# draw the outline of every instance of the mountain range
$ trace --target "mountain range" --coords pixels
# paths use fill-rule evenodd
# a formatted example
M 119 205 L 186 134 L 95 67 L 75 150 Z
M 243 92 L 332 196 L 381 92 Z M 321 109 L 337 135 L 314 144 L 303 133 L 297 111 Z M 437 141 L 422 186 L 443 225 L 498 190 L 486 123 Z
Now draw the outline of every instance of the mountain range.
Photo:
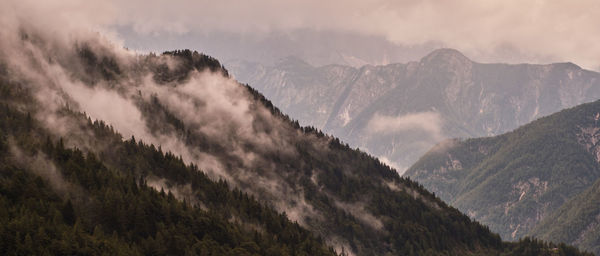
M 406 175 L 419 182 L 442 199 L 472 217 L 487 225 L 506 239 L 516 239 L 526 236 L 531 236 L 553 241 L 565 242 L 595 253 L 600 253 L 600 236 L 599 223 L 600 210 L 598 206 L 600 174 L 600 100 L 567 109 L 537 120 L 508 133 L 497 136 L 472 139 L 455 139 L 444 141 L 430 150 L 406 172 Z
M 229 66 L 229 62 L 242 60 L 249 61 L 256 61 L 264 65 L 274 65 L 279 59 L 291 55 L 296 56 L 313 65 L 319 65 L 338 64 L 358 67 L 368 64 L 385 64 L 399 62 L 404 62 L 417 59 L 434 49 L 439 48 L 440 43 L 429 42 L 422 44 L 409 46 L 391 42 L 383 36 L 371 35 L 365 35 L 358 33 L 311 29 L 292 29 L 284 32 L 280 31 L 271 31 L 267 33 L 230 33 L 220 32 L 192 33 L 183 35 L 167 33 L 161 34 L 150 34 L 140 33 L 129 27 L 118 27 L 118 32 L 122 36 L 125 45 L 134 49 L 148 51 L 154 51 L 168 49 L 193 48 L 200 48 L 206 53 L 221 60 Z
M 472 61 L 456 50 L 439 48 L 416 62 L 376 66 L 368 65 L 358 68 L 340 65 L 313 66 L 296 57 L 288 57 L 271 66 L 244 61 L 227 63 L 230 71 L 239 81 L 251 84 L 268 98 L 273 100 L 274 104 L 304 125 L 312 126 L 339 137 L 353 147 L 358 147 L 378 157 L 402 173 L 433 145 L 447 138 L 463 138 L 496 135 L 509 131 L 536 119 L 563 109 L 600 98 L 600 73 L 583 69 L 572 63 L 559 63 L 543 65 L 521 64 L 516 65 L 479 63 Z
M 312 127 L 304 127 L 284 114 L 254 88 L 237 83 L 216 59 L 188 49 L 141 56 L 116 46 L 97 34 L 84 31 L 61 32 L 18 21 L 4 23 L 0 32 L 0 224 L 0 251 L 6 255 L 36 254 L 43 255 L 71 254 L 152 255 L 535 255 L 587 255 L 570 246 L 526 238 L 516 242 L 503 242 L 497 234 L 442 201 L 417 183 L 405 177 L 366 153 L 352 148 L 338 139 Z

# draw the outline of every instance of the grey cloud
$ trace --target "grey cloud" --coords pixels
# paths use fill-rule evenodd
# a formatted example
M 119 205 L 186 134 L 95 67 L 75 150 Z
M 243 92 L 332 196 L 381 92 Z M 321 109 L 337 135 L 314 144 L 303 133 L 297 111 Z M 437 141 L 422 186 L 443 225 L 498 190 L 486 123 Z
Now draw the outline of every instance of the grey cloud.
M 433 111 L 420 112 L 397 115 L 385 115 L 377 113 L 368 121 L 366 128 L 366 134 L 368 139 L 382 137 L 394 137 L 398 136 L 403 138 L 403 143 L 409 143 L 414 150 L 420 150 L 424 152 L 434 144 L 447 138 L 443 131 L 444 120 L 440 113 Z M 396 157 L 399 156 L 393 152 L 387 152 L 382 155 L 377 155 L 381 162 L 395 169 L 401 174 L 409 167 L 398 164 Z M 365 148 L 363 149 L 369 151 L 369 149 Z
M 600 49 L 594 46 L 600 37 L 600 3 L 592 0 L 574 1 L 470 1 L 466 0 L 450 1 L 398 1 L 384 0 L 362 1 L 357 0 L 343 1 L 318 1 L 314 0 L 276 1 L 267 0 L 249 1 L 193 1 L 189 0 L 175 1 L 117 1 L 113 0 L 96 2 L 69 0 L 65 1 L 26 1 L 4 2 L 4 9 L 16 9 L 16 14 L 26 9 L 31 15 L 27 19 L 42 21 L 47 25 L 45 30 L 55 33 L 57 22 L 63 26 L 83 26 L 108 33 L 113 37 L 119 37 L 113 28 L 120 26 L 131 27 L 136 33 L 149 35 L 172 34 L 180 35 L 216 32 L 246 34 L 266 34 L 276 31 L 290 31 L 298 29 L 310 29 L 324 31 L 343 31 L 366 35 L 381 35 L 394 42 L 409 45 L 418 45 L 429 42 L 441 42 L 443 46 L 458 49 L 477 61 L 527 62 L 572 61 L 588 68 L 599 67 Z
M 30 155 L 22 150 L 13 142 L 9 141 L 11 156 L 17 165 L 22 167 L 45 180 L 55 192 L 62 197 L 70 197 L 82 195 L 81 188 L 76 186 L 65 180 L 63 176 L 53 163 L 43 153 L 39 152 L 34 155 Z
M 160 192 L 161 190 L 167 193 L 172 193 L 175 198 L 182 201 L 184 200 L 189 203 L 193 205 L 197 205 L 201 207 L 205 207 L 202 202 L 198 201 L 193 190 L 192 189 L 191 184 L 179 185 L 174 184 L 170 184 L 167 179 L 150 176 L 146 178 L 146 185 Z
M 383 164 L 387 165 L 392 168 L 401 173 L 402 173 L 409 167 L 399 165 L 399 164 L 389 159 L 385 156 L 379 156 L 378 158 Z
M 368 132 L 372 134 L 391 134 L 419 130 L 428 133 L 433 141 L 438 141 L 444 138 L 442 130 L 443 120 L 439 113 L 430 111 L 426 112 L 413 113 L 397 116 L 389 116 L 377 114 L 371 119 L 367 125 Z
M 361 203 L 344 203 L 336 200 L 336 206 L 344 210 L 352 215 L 361 221 L 365 224 L 376 230 L 382 230 L 383 226 L 383 222 L 379 219 L 365 210 L 365 206 Z

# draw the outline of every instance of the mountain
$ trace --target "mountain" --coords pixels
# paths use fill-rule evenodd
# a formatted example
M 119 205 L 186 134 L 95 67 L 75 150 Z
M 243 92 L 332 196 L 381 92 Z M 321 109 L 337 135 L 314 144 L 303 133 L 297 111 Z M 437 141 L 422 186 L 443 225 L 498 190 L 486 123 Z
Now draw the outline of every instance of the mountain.
M 0 41 L 0 203 L 1 251 L 5 254 L 41 254 L 278 255 L 368 255 L 587 255 L 569 246 L 527 239 L 517 242 L 502 242 L 499 236 L 434 196 L 417 183 L 402 177 L 377 159 L 311 127 L 303 127 L 282 113 L 252 87 L 239 84 L 215 58 L 188 50 L 171 51 L 160 54 L 139 55 L 118 47 L 97 34 L 84 31 L 63 32 L 36 27 L 34 22 L 5 21 L 1 20 Z
M 508 133 L 493 137 L 461 140 L 457 139 L 444 141 L 433 148 L 422 157 L 407 171 L 406 175 L 417 181 L 445 201 L 485 224 L 506 239 L 516 239 L 526 236 L 532 236 L 557 242 L 565 242 L 599 254 L 600 242 L 598 228 L 600 210 L 598 206 L 600 174 L 599 134 L 600 128 L 600 100 L 592 103 L 580 105 L 537 120 Z
M 251 84 L 284 111 L 304 125 L 313 126 L 340 137 L 354 147 L 359 147 L 379 157 L 402 172 L 412 164 L 433 145 L 447 138 L 491 136 L 509 131 L 536 119 L 563 109 L 600 98 L 600 74 L 582 69 L 571 63 L 560 63 L 545 65 L 532 65 L 484 64 L 471 61 L 458 51 L 450 49 L 438 49 L 416 62 L 378 66 L 367 65 L 359 68 L 337 65 L 315 67 L 294 57 L 286 58 L 271 66 L 254 63 L 242 62 L 228 64 L 232 74 L 240 81 Z

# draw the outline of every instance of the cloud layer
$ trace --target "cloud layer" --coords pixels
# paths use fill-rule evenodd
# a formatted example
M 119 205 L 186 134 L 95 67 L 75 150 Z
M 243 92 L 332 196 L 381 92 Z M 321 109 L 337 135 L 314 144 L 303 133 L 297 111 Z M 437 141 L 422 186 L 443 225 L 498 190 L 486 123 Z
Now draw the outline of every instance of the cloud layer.
M 595 46 L 600 39 L 600 2 L 591 0 L 573 1 L 469 1 L 465 0 L 449 1 L 421 1 L 409 0 L 401 1 L 381 0 L 361 1 L 357 0 L 335 1 L 298 0 L 286 1 L 259 0 L 253 1 L 193 1 L 189 0 L 173 1 L 120 1 L 112 0 L 96 2 L 70 0 L 62 1 L 36 1 L 27 0 L 6 4 L 18 12 L 25 9 L 34 15 L 28 19 L 46 20 L 49 29 L 58 22 L 73 26 L 84 26 L 104 32 L 111 32 L 117 38 L 114 27 L 131 27 L 135 33 L 153 35 L 161 34 L 178 35 L 203 34 L 216 31 L 225 33 L 258 34 L 305 29 L 341 31 L 366 35 L 383 36 L 394 42 L 406 45 L 419 45 L 430 42 L 439 42 L 442 46 L 459 49 L 477 61 L 490 62 L 536 62 L 571 61 L 588 68 L 596 69 L 600 67 L 600 48 Z

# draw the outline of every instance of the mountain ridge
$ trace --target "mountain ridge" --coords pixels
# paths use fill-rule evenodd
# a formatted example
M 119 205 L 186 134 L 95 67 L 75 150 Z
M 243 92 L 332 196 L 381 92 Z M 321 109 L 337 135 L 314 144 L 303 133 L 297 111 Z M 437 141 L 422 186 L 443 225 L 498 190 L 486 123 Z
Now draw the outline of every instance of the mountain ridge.
M 600 98 L 600 74 L 579 67 L 572 63 L 538 64 L 489 64 L 473 62 L 455 49 L 439 49 L 424 57 L 420 61 L 378 66 L 365 66 L 358 68 L 336 65 L 316 67 L 268 66 L 257 64 L 228 64 L 233 75 L 241 81 L 256 85 L 258 90 L 274 101 L 275 105 L 299 120 L 301 124 L 313 126 L 340 137 L 354 147 L 359 147 L 377 156 L 390 160 L 401 172 L 415 161 L 432 146 L 446 138 L 487 136 L 503 133 L 541 117 L 563 109 Z M 370 134 L 369 127 L 386 118 L 397 126 L 387 128 L 385 135 Z M 437 127 L 431 127 L 422 120 L 428 120 L 437 115 Z M 431 132 L 414 135 L 416 130 L 408 127 L 420 127 Z M 421 114 L 425 119 L 414 118 L 415 114 Z M 413 119 L 407 120 L 407 115 L 413 115 Z

